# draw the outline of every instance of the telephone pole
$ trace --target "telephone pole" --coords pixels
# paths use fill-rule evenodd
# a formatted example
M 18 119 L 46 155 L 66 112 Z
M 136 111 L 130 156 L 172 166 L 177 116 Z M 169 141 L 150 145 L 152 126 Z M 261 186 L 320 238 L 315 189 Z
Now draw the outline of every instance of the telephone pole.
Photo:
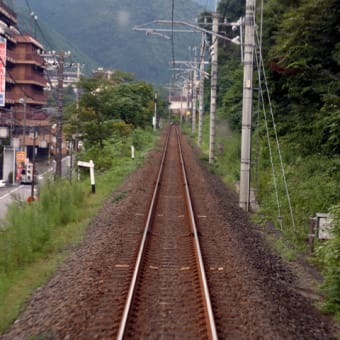
M 206 33 L 202 33 L 202 40 L 200 56 L 200 75 L 199 96 L 199 109 L 198 130 L 198 144 L 201 145 L 202 143 L 202 129 L 203 123 L 204 103 L 204 81 L 205 77 L 204 64 L 205 44 L 206 38 Z
M 244 57 L 244 68 L 243 91 L 242 122 L 241 154 L 240 183 L 240 187 L 239 206 L 247 211 L 249 210 L 250 192 L 250 178 L 251 156 L 251 136 L 252 114 L 253 88 L 253 67 L 255 40 L 254 36 L 255 30 L 255 12 L 256 0 L 246 0 L 245 32 Z
M 197 58 L 196 53 L 197 49 L 195 46 L 194 51 L 194 59 L 192 75 L 192 133 L 194 134 L 196 131 L 196 120 L 197 102 L 197 89 L 196 85 L 197 81 Z
M 216 11 L 212 15 L 212 33 L 213 31 L 212 40 L 212 45 L 210 49 L 211 57 L 211 88 L 210 111 L 210 132 L 209 155 L 209 164 L 213 164 L 215 157 L 215 125 L 216 105 L 217 83 L 217 78 L 218 56 L 218 38 L 216 35 L 218 32 L 218 25 L 219 15 Z
M 57 104 L 56 127 L 56 154 L 55 158 L 56 162 L 56 166 L 55 177 L 59 179 L 62 175 L 62 126 L 63 104 L 63 90 L 64 72 L 64 68 L 65 52 L 61 51 L 58 54 L 58 65 L 57 69 L 58 73 L 57 98 Z
M 157 92 L 155 92 L 154 97 L 154 110 L 153 125 L 153 130 L 156 131 L 157 129 Z
M 51 64 L 51 70 L 56 68 L 57 74 L 57 101 L 56 124 L 56 148 L 55 159 L 56 163 L 55 176 L 56 179 L 62 177 L 62 127 L 63 105 L 63 97 L 64 75 L 64 70 L 65 58 L 70 56 L 71 52 L 60 51 L 56 53 L 55 51 L 49 52 L 44 52 L 39 55 L 43 56 L 47 60 L 47 64 Z

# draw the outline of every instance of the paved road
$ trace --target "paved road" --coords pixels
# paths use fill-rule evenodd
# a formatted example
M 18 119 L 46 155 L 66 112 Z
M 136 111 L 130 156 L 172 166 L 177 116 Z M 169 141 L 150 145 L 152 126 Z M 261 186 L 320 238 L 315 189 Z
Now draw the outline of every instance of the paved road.
M 29 185 L 17 185 L 15 186 L 10 186 L 2 188 L 0 188 L 0 219 L 4 218 L 7 211 L 8 205 L 12 203 L 15 199 L 16 200 L 26 201 L 27 197 L 29 197 L 31 193 L 31 186 Z
M 12 202 L 16 200 L 25 201 L 31 196 L 31 185 L 23 185 L 8 185 L 4 187 L 0 187 L 0 220 L 4 218 L 6 214 L 8 207 Z M 49 175 L 53 173 L 55 165 L 54 164 L 50 165 L 46 163 L 36 164 L 39 173 L 40 173 L 38 180 L 41 181 Z M 65 157 L 62 162 L 62 172 L 65 177 L 67 173 L 69 166 L 69 157 Z

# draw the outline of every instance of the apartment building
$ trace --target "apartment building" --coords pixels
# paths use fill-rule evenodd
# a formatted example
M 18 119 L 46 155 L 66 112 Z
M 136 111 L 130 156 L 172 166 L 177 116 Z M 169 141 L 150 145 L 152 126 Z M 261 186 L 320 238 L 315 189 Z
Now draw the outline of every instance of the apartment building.
M 47 97 L 44 91 L 47 85 L 47 80 L 44 74 L 45 64 L 44 58 L 38 53 L 45 48 L 42 44 L 29 34 L 24 34 L 20 33 L 17 27 L 17 17 L 15 12 L 8 6 L 4 2 L 0 0 L 0 138 L 5 138 L 10 137 L 15 148 L 19 148 L 26 151 L 26 157 L 32 158 L 33 153 L 38 150 L 48 152 L 51 136 L 51 124 L 47 113 L 44 107 L 47 103 Z M 36 138 L 31 138 L 33 133 Z

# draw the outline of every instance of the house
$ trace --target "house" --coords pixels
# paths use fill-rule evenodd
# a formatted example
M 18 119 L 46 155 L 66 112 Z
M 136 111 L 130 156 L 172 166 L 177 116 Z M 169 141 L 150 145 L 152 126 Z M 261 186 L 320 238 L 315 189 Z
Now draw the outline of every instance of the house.
M 17 17 L 15 12 L 8 6 L 4 2 L 0 0 L 0 138 L 6 138 L 10 137 L 12 145 L 16 150 L 20 149 L 25 151 L 28 158 L 32 158 L 33 152 L 39 151 L 47 155 L 48 153 L 51 136 L 51 124 L 49 120 L 49 116 L 44 108 L 47 103 L 47 97 L 44 90 L 47 85 L 47 79 L 44 74 L 45 66 L 45 62 L 43 57 L 38 53 L 44 48 L 42 44 L 29 34 L 21 34 L 17 28 Z M 9 166 L 5 166 L 6 161 L 4 158 L 3 176 L 0 177 L 5 178 L 9 170 Z M 36 138 L 29 137 L 34 132 Z

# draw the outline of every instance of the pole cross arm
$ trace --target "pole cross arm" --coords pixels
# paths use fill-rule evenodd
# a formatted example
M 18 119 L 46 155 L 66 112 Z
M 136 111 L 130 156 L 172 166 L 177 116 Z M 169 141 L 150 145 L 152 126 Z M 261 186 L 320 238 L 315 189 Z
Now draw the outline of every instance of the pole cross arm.
M 237 37 L 235 38 L 230 38 L 214 32 L 203 28 L 193 24 L 183 21 L 160 20 L 155 20 L 154 23 L 159 24 L 173 24 L 178 25 L 187 26 L 192 28 L 198 32 L 203 32 L 219 38 L 223 40 L 224 40 L 228 41 L 237 45 L 240 45 L 240 43 Z
M 197 30 L 179 29 L 175 29 L 173 30 L 169 28 L 165 29 L 164 27 L 163 29 L 157 28 L 145 28 L 136 26 L 132 29 L 135 31 L 145 31 L 147 35 L 150 34 L 154 34 L 160 32 L 166 32 L 185 33 L 196 33 L 197 31 Z

